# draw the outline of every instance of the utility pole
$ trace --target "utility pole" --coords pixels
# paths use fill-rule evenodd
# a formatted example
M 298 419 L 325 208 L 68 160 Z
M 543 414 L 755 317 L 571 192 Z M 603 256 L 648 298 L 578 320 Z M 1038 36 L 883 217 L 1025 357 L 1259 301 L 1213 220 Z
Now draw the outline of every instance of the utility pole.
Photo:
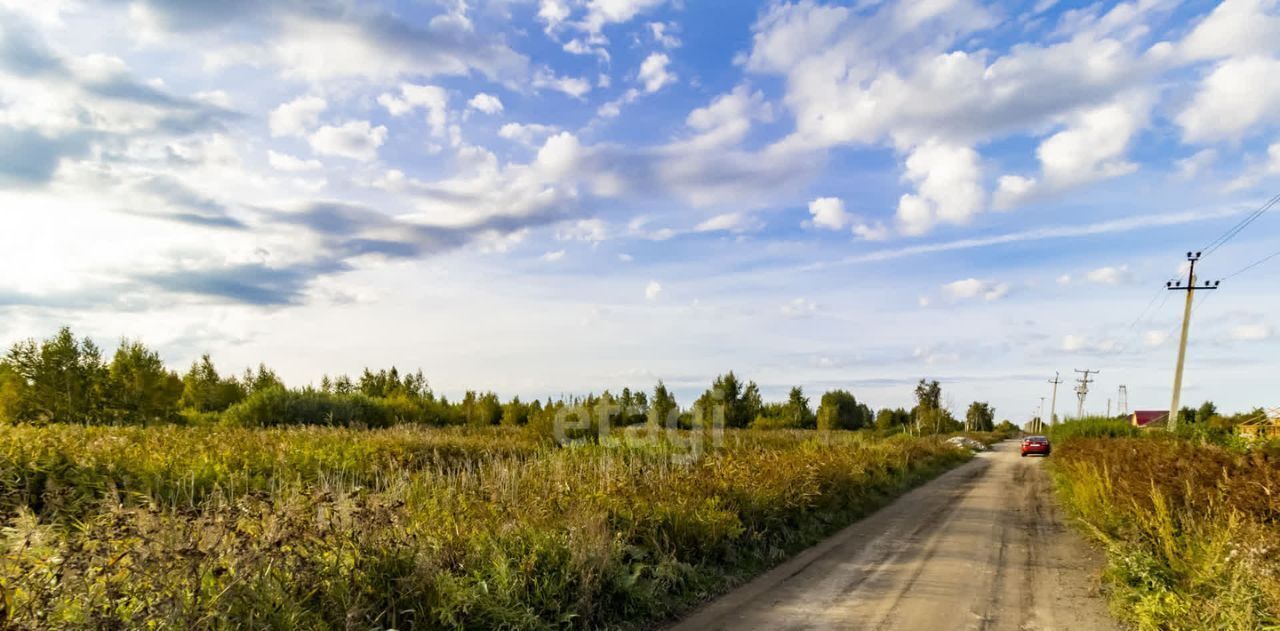
M 1056 426 L 1056 394 L 1057 386 L 1062 383 L 1058 371 L 1055 371 L 1055 376 L 1049 383 L 1053 384 L 1053 392 L 1051 404 L 1051 424 Z
M 1123 384 L 1119 386 L 1117 404 L 1118 413 L 1122 416 L 1128 416 L 1127 386 Z
M 1167 426 L 1170 431 L 1176 429 L 1179 414 L 1180 396 L 1189 326 L 1195 291 L 1199 289 L 1210 290 L 1219 288 L 1220 281 L 1205 281 L 1202 287 L 1196 287 L 1195 267 L 1201 256 L 1201 252 L 1187 252 L 1187 260 L 1190 262 L 1186 286 L 1180 281 L 1166 283 L 1167 289 L 1173 291 L 1186 291 L 1186 298 L 1179 347 L 1176 364 L 1172 397 Z
M 1038 418 L 1039 422 L 1038 423 L 1037 432 L 1044 432 L 1043 411 L 1043 404 L 1046 397 L 1040 396 L 1040 404 Z
M 1083 375 L 1077 379 L 1078 386 L 1074 389 L 1078 396 L 1078 403 L 1077 418 L 1083 418 L 1083 406 L 1088 393 L 1088 385 L 1094 381 L 1089 378 L 1091 374 L 1100 374 L 1100 371 L 1089 369 L 1082 370 L 1076 369 L 1074 371 Z
M 1112 401 L 1111 398 L 1107 398 L 1107 411 L 1106 415 L 1109 419 L 1111 416 L 1111 405 Z

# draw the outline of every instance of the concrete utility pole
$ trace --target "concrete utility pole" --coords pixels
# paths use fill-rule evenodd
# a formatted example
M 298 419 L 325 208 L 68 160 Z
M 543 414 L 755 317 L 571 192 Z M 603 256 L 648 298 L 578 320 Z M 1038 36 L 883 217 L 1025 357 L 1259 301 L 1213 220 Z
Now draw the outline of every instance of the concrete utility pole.
M 1106 416 L 1109 418 L 1111 415 L 1111 405 L 1112 401 L 1109 397 L 1107 400 L 1107 408 Z
M 1167 428 L 1171 431 L 1175 429 L 1178 421 L 1183 372 L 1190 320 L 1195 292 L 1197 289 L 1210 290 L 1219 288 L 1220 281 L 1207 281 L 1200 287 L 1196 286 L 1195 266 L 1201 257 L 1201 252 L 1187 252 L 1187 259 L 1190 263 L 1187 282 L 1185 287 L 1181 281 L 1171 281 L 1166 283 L 1167 289 L 1173 291 L 1185 291 L 1186 295 L 1179 347 L 1176 364 L 1171 405 L 1168 419 Z
M 1100 374 L 1100 371 L 1089 369 L 1082 370 L 1076 369 L 1074 371 L 1083 375 L 1077 379 L 1078 386 L 1074 389 L 1078 396 L 1078 403 L 1077 418 L 1083 418 L 1083 406 L 1088 393 L 1088 385 L 1093 382 L 1090 378 L 1090 374 Z
M 1038 416 L 1039 422 L 1037 432 L 1041 432 L 1044 431 L 1043 410 L 1044 407 L 1043 404 L 1046 398 L 1042 396 L 1040 399 L 1040 403 Z
M 1053 384 L 1053 393 L 1051 403 L 1051 425 L 1056 425 L 1056 394 L 1057 386 L 1062 383 L 1058 371 L 1055 371 L 1055 376 L 1049 383 Z

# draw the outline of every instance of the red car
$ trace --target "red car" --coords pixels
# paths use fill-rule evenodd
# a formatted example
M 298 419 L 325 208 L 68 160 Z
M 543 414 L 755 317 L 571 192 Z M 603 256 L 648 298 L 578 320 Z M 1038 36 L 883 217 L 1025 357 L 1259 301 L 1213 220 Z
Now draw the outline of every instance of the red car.
M 1049 457 L 1051 450 L 1050 440 L 1044 436 L 1029 436 L 1024 438 L 1021 444 L 1021 456 L 1025 457 L 1030 454 L 1038 454 Z

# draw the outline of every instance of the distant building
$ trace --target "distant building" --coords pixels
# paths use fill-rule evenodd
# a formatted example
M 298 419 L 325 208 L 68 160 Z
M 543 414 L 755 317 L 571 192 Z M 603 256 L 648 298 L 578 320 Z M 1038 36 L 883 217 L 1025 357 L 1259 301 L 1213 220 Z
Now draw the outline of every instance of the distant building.
M 1133 426 L 1138 427 L 1145 427 L 1151 424 L 1165 421 L 1168 415 L 1168 411 L 1134 411 L 1131 415 L 1130 419 Z

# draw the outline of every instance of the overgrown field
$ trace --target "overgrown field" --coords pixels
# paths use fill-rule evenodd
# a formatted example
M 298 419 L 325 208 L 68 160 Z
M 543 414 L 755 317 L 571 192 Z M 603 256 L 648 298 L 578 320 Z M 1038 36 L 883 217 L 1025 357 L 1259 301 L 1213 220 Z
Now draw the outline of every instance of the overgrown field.
M 877 439 L 853 432 L 728 431 L 721 446 L 691 458 L 688 432 L 673 441 L 662 432 L 624 431 L 601 443 L 557 448 L 520 429 L 356 429 L 116 428 L 61 425 L 0 427 L 0 508 L 4 514 L 0 604 L 6 628 L 172 629 L 572 628 L 635 627 L 667 617 L 793 553 L 883 503 L 887 498 L 969 457 L 932 437 Z
M 1107 547 L 1108 565 L 1104 577 L 1111 594 L 1113 613 L 1141 629 L 1230 629 L 1247 630 L 1280 628 L 1280 454 L 1259 449 L 1244 453 L 1217 446 L 1155 435 L 1142 438 L 1109 438 L 1077 437 L 1055 445 L 1053 470 L 1062 500 L 1088 532 Z

